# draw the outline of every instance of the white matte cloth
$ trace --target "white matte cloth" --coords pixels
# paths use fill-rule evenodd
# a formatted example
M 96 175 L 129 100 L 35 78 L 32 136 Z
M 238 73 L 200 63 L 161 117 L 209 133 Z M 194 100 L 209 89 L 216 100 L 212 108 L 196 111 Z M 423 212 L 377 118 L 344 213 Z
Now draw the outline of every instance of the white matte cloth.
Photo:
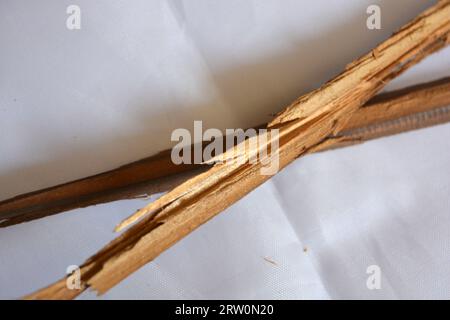
M 315 88 L 341 71 L 345 65 L 369 50 L 434 2 L 419 0 L 345 0 L 287 1 L 267 0 L 188 1 L 48 0 L 35 1 L 1 0 L 0 7 L 0 199 L 101 172 L 150 155 L 171 146 L 170 135 L 175 128 L 193 128 L 193 120 L 202 120 L 205 128 L 244 128 L 264 122 L 298 96 Z M 100 298 L 162 299 L 167 298 L 207 299 L 400 298 L 450 298 L 450 124 L 381 139 L 357 146 L 308 156 L 295 162 L 275 177 L 181 241 Z M 128 200 L 81 209 L 0 230 L 0 298 L 16 298 L 47 285 L 63 276 L 69 265 L 80 264 L 116 236 L 112 231 L 117 222 L 145 204 L 146 200 Z M 450 75 L 450 50 L 446 49 L 432 56 L 391 83 L 389 90 Z M 367 7 L 374 3 L 381 7 L 382 30 L 366 29 Z M 81 7 L 81 30 L 68 30 L 66 9 L 71 3 Z M 368 290 L 366 268 L 377 265 L 381 272 L 381 290 Z M 85 292 L 80 299 L 97 298 L 94 292 Z

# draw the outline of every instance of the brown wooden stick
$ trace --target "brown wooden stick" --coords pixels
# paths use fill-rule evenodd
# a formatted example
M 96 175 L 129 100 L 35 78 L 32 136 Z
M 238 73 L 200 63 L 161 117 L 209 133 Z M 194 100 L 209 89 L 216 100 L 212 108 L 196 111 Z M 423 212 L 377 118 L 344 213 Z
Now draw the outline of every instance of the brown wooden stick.
M 315 149 L 328 141 L 328 137 L 340 131 L 351 118 L 353 113 L 362 106 L 391 79 L 447 43 L 447 36 L 450 31 L 450 1 L 445 0 L 432 7 L 376 48 L 377 55 L 370 53 L 355 61 L 340 75 L 317 90 L 297 100 L 269 124 L 269 128 L 277 127 L 280 131 L 280 168 L 284 167 L 297 158 Z M 193 230 L 244 196 L 270 177 L 260 174 L 261 162 L 253 164 L 247 163 L 228 162 L 214 165 L 211 169 L 187 181 L 153 203 L 139 211 L 144 214 L 143 219 L 119 236 L 81 266 L 81 273 L 83 289 L 91 287 L 99 292 L 103 293 L 158 255 Z M 65 278 L 31 295 L 26 298 L 72 298 L 82 291 L 70 290 L 65 286 Z M 226 152 L 227 157 L 246 157 L 256 150 L 244 148 L 244 153 L 233 154 Z
M 445 123 L 450 121 L 450 78 L 445 78 L 439 80 L 402 89 L 378 95 L 372 99 L 362 108 L 356 111 L 341 132 L 334 137 L 329 137 L 328 141 L 320 146 L 320 150 L 327 150 L 347 146 L 351 144 L 358 143 L 373 139 L 439 124 Z
M 206 165 L 184 164 L 176 167 L 170 159 L 170 150 L 166 150 L 156 155 L 101 174 L 79 180 L 43 190 L 23 195 L 0 202 L 0 227 L 4 227 L 73 209 L 117 200 L 144 197 L 171 189 L 199 173 L 206 171 L 210 167 Z M 450 77 L 439 80 L 379 95 L 370 100 L 364 107 L 356 111 L 344 128 L 344 133 L 339 137 L 344 139 L 331 139 L 328 148 L 342 147 L 351 144 L 383 136 L 449 121 L 445 114 L 434 115 L 432 120 L 428 117 L 422 117 L 418 114 L 418 121 L 414 121 L 414 126 L 402 122 L 393 129 L 380 126 L 381 123 L 424 112 L 445 106 L 450 105 Z M 377 123 L 377 136 L 369 128 Z M 324 151 L 327 144 L 323 144 Z

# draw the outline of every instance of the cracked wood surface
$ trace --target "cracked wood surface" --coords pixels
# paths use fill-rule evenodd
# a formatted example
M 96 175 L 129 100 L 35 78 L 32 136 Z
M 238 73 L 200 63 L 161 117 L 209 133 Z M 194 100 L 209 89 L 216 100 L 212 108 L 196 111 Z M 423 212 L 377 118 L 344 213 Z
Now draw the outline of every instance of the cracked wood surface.
M 31 299 L 65 299 L 74 298 L 89 286 L 101 294 L 105 292 L 199 226 L 240 199 L 265 181 L 271 177 L 259 174 L 259 170 L 262 166 L 261 162 L 240 164 L 228 163 L 216 164 L 209 170 L 187 181 L 156 201 L 157 205 L 151 204 L 152 210 L 142 209 L 143 217 L 136 223 L 84 263 L 81 268 L 82 290 L 67 290 L 65 278 L 27 297 Z M 361 107 L 390 80 L 431 53 L 447 44 L 450 30 L 450 1 L 444 0 L 427 10 L 375 49 L 377 54 L 370 53 L 352 63 L 343 73 L 313 92 L 302 97 L 277 116 L 267 127 L 280 129 L 280 169 L 284 167 L 297 158 L 314 150 L 327 141 L 329 136 L 340 132 L 351 118 L 354 112 Z M 236 156 L 246 156 L 255 150 L 246 150 Z
M 169 190 L 196 175 L 207 170 L 209 165 L 184 164 L 179 166 L 174 166 L 170 156 L 170 150 L 165 150 L 153 156 L 104 173 L 54 187 L 26 194 L 0 202 L 0 228 L 48 216 L 69 210 L 112 201 L 135 198 L 147 197 L 153 194 Z M 327 144 L 322 144 L 320 150 L 332 149 L 349 145 L 384 136 L 450 121 L 447 113 L 438 112 L 439 108 L 450 105 L 450 77 L 439 80 L 402 89 L 378 95 L 373 98 L 362 108 L 357 110 L 338 136 L 330 137 Z M 432 117 L 425 117 L 419 116 L 425 112 L 432 113 Z M 407 124 L 401 119 L 405 117 L 411 120 Z M 386 128 L 385 122 L 390 122 L 390 127 Z

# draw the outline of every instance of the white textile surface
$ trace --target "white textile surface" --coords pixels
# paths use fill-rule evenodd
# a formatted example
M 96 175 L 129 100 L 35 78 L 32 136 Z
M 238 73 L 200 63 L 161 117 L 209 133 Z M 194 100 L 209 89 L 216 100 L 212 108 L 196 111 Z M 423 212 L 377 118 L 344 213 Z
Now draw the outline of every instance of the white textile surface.
M 147 156 L 171 146 L 170 135 L 175 128 L 193 128 L 193 120 L 204 120 L 204 128 L 244 128 L 264 122 L 298 96 L 315 88 L 341 71 L 345 65 L 367 51 L 434 2 L 422 0 L 282 0 L 193 0 L 95 0 L 0 0 L 0 199 L 98 173 Z M 262 186 L 178 243 L 100 298 L 151 299 L 175 298 L 206 299 L 402 298 L 450 298 L 450 128 L 448 124 L 377 140 L 362 145 L 312 155 L 298 160 Z M 112 231 L 117 222 L 145 204 L 145 200 L 128 200 L 81 209 L 0 230 L 0 298 L 17 298 L 62 278 L 68 265 L 79 264 L 116 236 Z M 389 85 L 389 90 L 450 75 L 450 50 L 446 49 L 430 57 Z M 382 30 L 366 29 L 367 7 L 373 3 L 381 6 Z M 66 9 L 71 3 L 81 7 L 81 30 L 68 30 Z M 381 269 L 381 290 L 368 290 L 366 268 L 375 264 Z M 85 292 L 80 299 L 97 299 L 95 292 Z

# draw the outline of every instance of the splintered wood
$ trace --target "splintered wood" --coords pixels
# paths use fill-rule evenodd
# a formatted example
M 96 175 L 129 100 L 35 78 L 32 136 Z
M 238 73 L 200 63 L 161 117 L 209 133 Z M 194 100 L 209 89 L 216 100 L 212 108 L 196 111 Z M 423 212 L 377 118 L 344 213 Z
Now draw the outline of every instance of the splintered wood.
M 85 289 L 90 287 L 102 294 L 199 226 L 240 199 L 265 181 L 271 177 L 260 174 L 261 162 L 253 164 L 248 163 L 240 164 L 226 162 L 218 164 L 182 184 L 155 202 L 137 212 L 135 216 L 120 226 L 125 227 L 134 222 L 135 224 L 84 263 L 81 267 L 82 290 L 68 290 L 65 278 L 27 297 L 31 299 L 65 299 L 74 298 Z M 447 44 L 450 30 L 450 0 L 440 2 L 423 13 L 368 54 L 350 64 L 344 72 L 318 89 L 301 97 L 282 112 L 268 125 L 269 129 L 276 128 L 280 131 L 279 150 L 280 170 L 297 158 L 315 150 L 328 141 L 328 137 L 337 135 L 347 126 L 353 115 L 360 108 L 389 81 L 431 53 Z
M 156 193 L 167 191 L 194 176 L 209 169 L 209 165 L 189 164 L 174 165 L 171 159 L 171 150 L 166 150 L 155 155 L 110 171 L 50 188 L 22 195 L 0 202 L 0 227 L 5 227 L 73 209 L 118 200 L 134 198 L 146 198 Z M 329 136 L 326 143 L 322 143 L 315 151 L 319 151 L 346 146 L 376 138 L 443 123 L 450 122 L 450 112 L 446 106 L 450 106 L 450 77 L 439 80 L 402 89 L 378 95 L 368 101 L 364 107 L 357 110 L 340 133 L 336 136 Z

